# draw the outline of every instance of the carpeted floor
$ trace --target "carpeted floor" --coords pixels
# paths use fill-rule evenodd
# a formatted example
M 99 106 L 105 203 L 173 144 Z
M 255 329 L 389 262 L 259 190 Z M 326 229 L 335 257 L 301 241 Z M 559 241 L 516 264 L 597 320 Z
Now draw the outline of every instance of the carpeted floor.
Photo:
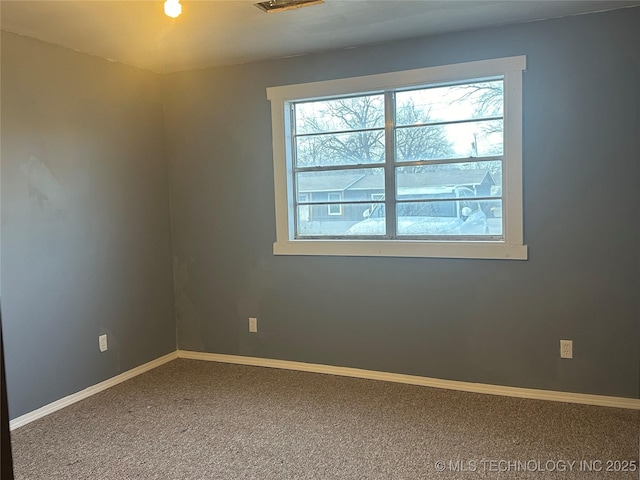
M 195 479 L 202 480 L 225 479 L 539 479 L 638 479 L 640 412 L 636 411 L 491 396 L 374 381 L 272 369 L 184 360 L 176 360 L 12 432 L 16 477 L 21 480 L 58 479 Z

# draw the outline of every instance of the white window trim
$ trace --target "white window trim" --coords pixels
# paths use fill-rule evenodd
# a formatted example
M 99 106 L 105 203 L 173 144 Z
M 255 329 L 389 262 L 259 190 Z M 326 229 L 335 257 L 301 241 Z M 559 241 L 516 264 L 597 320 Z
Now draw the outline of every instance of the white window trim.
M 527 260 L 528 248 L 523 242 L 522 150 L 522 73 L 526 67 L 526 56 L 519 56 L 471 62 L 365 76 L 267 88 L 267 97 L 271 103 L 276 219 L 276 240 L 273 251 L 275 255 L 388 256 L 501 259 Z M 291 132 L 289 115 L 285 115 L 285 106 L 294 101 L 378 91 L 408 87 L 494 77 L 504 75 L 504 147 L 503 178 L 504 240 L 469 242 L 418 240 L 342 240 L 294 239 L 294 220 L 289 216 L 293 203 L 292 193 L 288 188 L 292 169 L 290 152 Z

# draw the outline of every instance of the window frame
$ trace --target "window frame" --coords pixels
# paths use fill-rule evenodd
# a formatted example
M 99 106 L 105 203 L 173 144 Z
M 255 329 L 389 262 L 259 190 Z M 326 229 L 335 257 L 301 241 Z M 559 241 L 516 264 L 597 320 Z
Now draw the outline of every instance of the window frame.
M 509 259 L 527 260 L 528 250 L 523 237 L 522 162 L 522 78 L 526 65 L 526 56 L 517 56 L 363 76 L 267 88 L 267 97 L 271 104 L 276 224 L 276 241 L 273 246 L 274 255 L 310 255 L 377 256 Z M 291 105 L 300 101 L 399 90 L 474 81 L 494 77 L 504 77 L 504 134 L 502 183 L 503 209 L 503 239 L 475 241 L 464 240 L 384 239 L 298 239 L 294 238 L 295 226 L 292 150 Z

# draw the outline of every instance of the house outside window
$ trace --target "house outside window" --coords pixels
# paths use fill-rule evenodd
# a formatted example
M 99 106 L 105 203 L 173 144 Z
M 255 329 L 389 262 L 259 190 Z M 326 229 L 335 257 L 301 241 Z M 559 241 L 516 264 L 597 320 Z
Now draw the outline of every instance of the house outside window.
M 507 58 L 346 79 L 269 88 L 268 95 L 272 105 L 277 234 L 274 253 L 283 254 L 423 256 L 467 258 L 503 258 L 526 259 L 527 252 L 522 233 L 522 113 L 521 86 L 526 57 Z

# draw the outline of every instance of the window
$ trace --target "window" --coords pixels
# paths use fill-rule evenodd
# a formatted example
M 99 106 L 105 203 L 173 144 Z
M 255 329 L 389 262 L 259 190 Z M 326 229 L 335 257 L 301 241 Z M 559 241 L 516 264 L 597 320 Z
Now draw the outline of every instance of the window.
M 342 215 L 342 204 L 338 203 L 328 203 L 328 215 Z M 341 202 L 342 198 L 342 194 L 339 192 L 330 192 L 328 195 L 328 202 Z
M 337 80 L 268 88 L 267 93 L 271 101 L 276 195 L 276 254 L 396 256 L 527 259 L 527 252 L 522 233 L 522 72 L 525 67 L 525 56 L 499 59 Z

